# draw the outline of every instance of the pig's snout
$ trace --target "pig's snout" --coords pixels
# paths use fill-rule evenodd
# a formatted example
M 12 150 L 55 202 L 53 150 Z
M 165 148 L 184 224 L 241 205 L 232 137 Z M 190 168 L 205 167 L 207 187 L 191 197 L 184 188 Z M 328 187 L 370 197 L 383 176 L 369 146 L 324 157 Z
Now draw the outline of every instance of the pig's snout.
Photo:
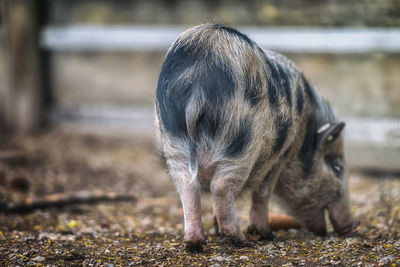
M 347 202 L 343 199 L 329 205 L 327 209 L 329 214 L 329 218 L 334 228 L 335 232 L 341 235 L 346 234 L 350 232 L 359 225 L 359 221 L 354 219 L 351 213 L 350 208 Z M 311 220 L 305 222 L 308 229 L 316 234 L 321 235 L 326 235 L 326 231 L 325 210 L 321 210 L 313 215 Z
M 359 222 L 353 218 L 353 217 L 350 210 L 349 204 L 345 201 L 341 200 L 334 203 L 329 206 L 328 207 L 328 211 L 330 220 L 334 228 L 335 232 L 341 235 L 348 233 L 358 226 Z

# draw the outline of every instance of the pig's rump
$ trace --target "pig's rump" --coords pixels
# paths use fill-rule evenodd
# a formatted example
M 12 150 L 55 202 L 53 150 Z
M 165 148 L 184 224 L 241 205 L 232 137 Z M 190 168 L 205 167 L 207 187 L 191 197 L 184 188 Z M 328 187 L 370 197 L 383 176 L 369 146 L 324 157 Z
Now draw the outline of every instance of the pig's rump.
M 255 43 L 237 31 L 220 26 L 210 25 L 210 29 L 199 31 L 191 29 L 181 35 L 169 50 L 161 71 L 157 88 L 156 105 L 159 126 L 164 145 L 161 149 L 170 162 L 179 159 L 180 163 L 172 164 L 183 169 L 185 165 L 190 172 L 191 179 L 195 179 L 197 175 L 202 179 L 209 180 L 217 173 L 232 171 L 236 172 L 246 179 L 257 162 L 262 165 L 264 174 L 290 143 L 289 138 L 295 130 L 295 117 L 300 118 L 303 102 L 297 98 L 302 98 L 302 87 L 295 87 L 297 92 L 290 92 L 289 84 L 300 78 L 297 70 L 290 63 L 286 63 L 294 70 L 292 74 L 286 71 L 274 57 L 280 57 L 272 53 L 267 56 Z M 294 101 L 297 108 L 292 108 Z M 269 77 L 276 79 L 271 82 Z

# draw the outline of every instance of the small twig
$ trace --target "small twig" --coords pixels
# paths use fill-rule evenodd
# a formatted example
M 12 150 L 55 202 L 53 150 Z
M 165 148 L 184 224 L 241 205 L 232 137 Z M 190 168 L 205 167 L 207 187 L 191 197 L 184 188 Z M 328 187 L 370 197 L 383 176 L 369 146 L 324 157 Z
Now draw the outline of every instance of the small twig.
M 133 201 L 135 202 L 137 199 L 134 195 L 130 194 L 112 193 L 105 192 L 99 191 L 80 191 L 75 193 L 67 193 L 53 194 L 45 196 L 41 198 L 36 199 L 28 198 L 23 202 L 13 203 L 6 203 L 0 204 L 0 212 L 5 213 L 26 213 L 31 212 L 38 209 L 43 209 L 53 207 L 59 207 L 71 205 L 76 204 L 95 204 L 101 202 Z

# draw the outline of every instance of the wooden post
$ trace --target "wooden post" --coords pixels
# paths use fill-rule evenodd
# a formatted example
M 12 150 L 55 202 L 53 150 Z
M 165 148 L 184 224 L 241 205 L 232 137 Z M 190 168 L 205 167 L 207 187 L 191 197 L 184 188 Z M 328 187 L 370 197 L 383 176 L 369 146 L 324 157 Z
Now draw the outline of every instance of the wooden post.
M 42 1 L 30 0 L 2 0 L 2 6 L 5 34 L 5 50 L 8 61 L 7 68 L 7 81 L 0 104 L 2 107 L 4 116 L 3 120 L 6 128 L 12 131 L 21 133 L 35 130 L 42 124 L 44 116 L 43 100 L 42 65 L 40 55 L 38 20 L 38 12 L 37 3 Z

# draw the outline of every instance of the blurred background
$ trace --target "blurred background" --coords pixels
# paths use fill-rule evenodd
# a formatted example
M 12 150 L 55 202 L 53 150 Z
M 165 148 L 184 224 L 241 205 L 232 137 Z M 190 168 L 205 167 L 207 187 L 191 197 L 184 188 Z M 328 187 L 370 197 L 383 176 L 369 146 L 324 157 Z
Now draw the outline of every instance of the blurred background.
M 399 171 L 400 145 L 400 2 L 396 0 L 320 1 L 311 0 L 291 1 L 254 0 L 250 1 L 221 0 L 215 1 L 183 0 L 153 0 L 110 1 L 96 0 L 72 1 L 56 0 L 18 1 L 2 1 L 0 77 L 0 118 L 4 127 L 15 132 L 27 132 L 49 125 L 53 127 L 66 126 L 102 132 L 126 133 L 133 130 L 148 136 L 152 136 L 152 108 L 157 78 L 164 56 L 169 46 L 179 33 L 188 27 L 205 22 L 221 23 L 237 27 L 259 43 L 262 47 L 283 53 L 296 63 L 312 83 L 334 106 L 339 117 L 347 120 L 348 158 L 351 167 Z

